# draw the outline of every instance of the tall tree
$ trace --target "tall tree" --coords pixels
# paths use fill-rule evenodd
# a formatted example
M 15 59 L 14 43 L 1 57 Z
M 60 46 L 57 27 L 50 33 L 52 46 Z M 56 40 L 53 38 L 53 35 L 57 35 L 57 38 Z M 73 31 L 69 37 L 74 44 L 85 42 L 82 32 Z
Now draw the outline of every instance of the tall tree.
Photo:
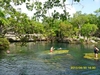
M 6 17 L 5 14 L 1 9 L 0 11 L 0 36 L 4 36 L 5 32 L 6 34 L 6 29 L 8 29 L 8 26 L 9 22 Z
M 97 21 L 96 23 L 98 27 L 98 32 L 97 30 L 96 36 L 100 37 L 100 8 L 98 9 L 95 11 L 94 11 L 96 15 Z
M 80 31 L 82 26 L 86 23 L 88 23 L 88 21 L 89 21 L 87 16 L 85 14 L 81 14 L 81 12 L 79 11 L 77 12 L 76 12 L 72 20 L 71 21 L 74 26 L 74 27 L 78 28 L 79 32 L 78 32 L 80 37 L 81 33 Z
M 87 14 L 89 15 L 86 15 L 88 19 L 90 24 L 96 24 L 97 26 L 97 19 L 96 15 L 92 14 Z
M 98 29 L 97 25 L 93 24 L 88 24 L 90 23 L 83 25 L 81 29 L 81 32 L 83 36 L 88 37 L 92 36 L 97 30 Z
M 59 26 L 59 33 L 62 39 L 65 37 L 71 37 L 73 33 L 73 26 L 67 21 L 63 21 L 65 22 L 61 22 Z

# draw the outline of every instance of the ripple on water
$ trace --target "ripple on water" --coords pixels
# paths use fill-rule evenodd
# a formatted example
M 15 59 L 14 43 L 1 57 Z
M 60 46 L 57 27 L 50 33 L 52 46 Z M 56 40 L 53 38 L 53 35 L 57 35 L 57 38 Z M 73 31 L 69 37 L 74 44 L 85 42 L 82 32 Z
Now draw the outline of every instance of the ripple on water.
M 59 75 L 60 71 L 52 69 L 51 68 L 49 65 L 46 64 L 41 60 L 32 59 L 34 60 L 30 59 L 28 59 L 23 57 L 17 56 L 19 57 L 15 56 L 17 57 L 8 57 L 4 59 L 1 59 L 0 64 L 0 75 Z

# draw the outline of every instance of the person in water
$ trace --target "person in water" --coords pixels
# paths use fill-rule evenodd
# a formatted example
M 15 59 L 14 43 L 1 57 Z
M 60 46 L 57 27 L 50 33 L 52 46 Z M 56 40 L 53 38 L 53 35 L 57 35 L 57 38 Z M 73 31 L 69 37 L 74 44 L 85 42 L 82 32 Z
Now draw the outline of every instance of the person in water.
M 10 50 L 7 50 L 7 54 L 11 53 L 10 52 Z
M 98 58 L 98 54 L 99 48 L 98 50 L 97 46 L 94 46 L 94 54 L 95 58 Z
M 54 49 L 53 46 L 50 48 L 50 52 L 52 53 Z

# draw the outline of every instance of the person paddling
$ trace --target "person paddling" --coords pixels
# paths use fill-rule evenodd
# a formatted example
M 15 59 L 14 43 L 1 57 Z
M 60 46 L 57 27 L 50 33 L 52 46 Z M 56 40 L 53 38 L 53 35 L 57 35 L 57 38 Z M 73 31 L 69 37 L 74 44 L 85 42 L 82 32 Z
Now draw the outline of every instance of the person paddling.
M 7 50 L 7 54 L 11 53 L 10 52 L 10 50 Z
M 50 52 L 52 53 L 54 49 L 53 46 L 50 48 Z

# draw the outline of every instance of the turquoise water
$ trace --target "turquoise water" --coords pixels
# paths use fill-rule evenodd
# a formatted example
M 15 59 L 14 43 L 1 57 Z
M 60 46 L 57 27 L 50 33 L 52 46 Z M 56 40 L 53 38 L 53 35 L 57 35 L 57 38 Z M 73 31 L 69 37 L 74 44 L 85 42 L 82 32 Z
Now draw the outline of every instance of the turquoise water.
M 2 57 L 0 59 L 0 75 L 100 75 L 100 62 L 99 60 L 89 59 L 84 58 L 84 53 L 92 53 L 93 51 L 93 46 L 95 45 L 88 45 L 74 44 L 58 43 L 51 43 L 43 42 L 39 42 L 33 43 L 35 42 L 30 42 L 29 44 L 28 42 L 26 46 L 20 46 L 20 44 L 18 43 L 12 43 L 10 46 L 10 54 L 2 55 Z M 44 51 L 48 51 L 49 50 L 52 45 L 55 49 L 56 51 L 58 48 L 62 48 L 64 50 L 69 50 L 69 52 L 68 53 L 60 54 L 56 54 L 44 53 Z

